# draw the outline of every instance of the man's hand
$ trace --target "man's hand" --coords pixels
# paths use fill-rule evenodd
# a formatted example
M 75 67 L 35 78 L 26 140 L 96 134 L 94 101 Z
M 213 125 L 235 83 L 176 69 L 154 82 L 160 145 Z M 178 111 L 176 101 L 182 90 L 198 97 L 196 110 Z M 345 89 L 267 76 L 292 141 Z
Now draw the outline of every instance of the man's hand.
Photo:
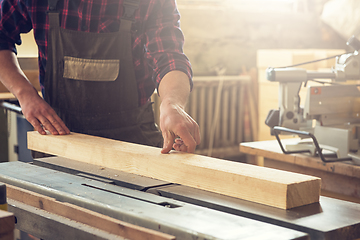
M 164 145 L 161 153 L 167 153 L 173 148 L 178 151 L 193 153 L 197 145 L 200 144 L 200 136 L 199 127 L 197 123 L 184 111 L 182 107 L 174 103 L 164 100 L 166 101 L 162 101 L 160 109 L 160 126 L 164 140 Z
M 19 100 L 22 111 L 25 117 L 28 121 L 34 128 L 37 131 L 41 134 L 46 134 L 45 130 L 48 130 L 51 134 L 56 135 L 63 135 L 71 133 L 63 122 L 49 105 L 36 93 L 30 93 L 25 96 L 21 96 L 21 100 Z
M 50 133 L 55 135 L 60 134 L 69 134 L 70 132 L 61 119 L 57 115 L 53 109 L 40 97 L 21 69 L 17 60 L 15 53 L 9 50 L 0 50 L 0 80 L 15 96 L 19 100 L 20 106 L 25 117 L 40 134 L 46 134 L 45 130 L 48 130 Z
M 180 71 L 171 71 L 165 75 L 161 81 L 158 89 L 161 100 L 160 111 L 160 127 L 164 140 L 164 144 L 161 153 L 168 153 L 173 148 L 178 151 L 194 153 L 196 147 L 200 142 L 200 133 L 198 124 L 183 110 L 190 92 L 190 84 L 189 79 L 186 74 Z

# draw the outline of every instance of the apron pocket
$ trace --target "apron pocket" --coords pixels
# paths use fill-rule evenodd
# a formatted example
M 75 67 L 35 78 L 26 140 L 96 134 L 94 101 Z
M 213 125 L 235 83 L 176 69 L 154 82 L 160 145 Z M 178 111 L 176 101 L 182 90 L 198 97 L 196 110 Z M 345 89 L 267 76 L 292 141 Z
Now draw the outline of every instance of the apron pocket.
M 63 77 L 70 79 L 88 81 L 115 81 L 119 74 L 120 61 L 117 59 L 104 60 L 92 59 L 85 59 L 66 56 L 64 58 L 64 70 Z

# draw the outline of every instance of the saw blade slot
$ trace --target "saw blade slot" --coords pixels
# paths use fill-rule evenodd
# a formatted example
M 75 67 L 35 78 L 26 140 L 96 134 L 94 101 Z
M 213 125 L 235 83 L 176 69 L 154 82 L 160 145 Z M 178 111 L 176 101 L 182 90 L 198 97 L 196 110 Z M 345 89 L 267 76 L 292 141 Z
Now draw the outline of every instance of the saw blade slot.
M 155 202 L 150 200 L 139 198 L 135 196 L 130 195 L 117 192 L 107 189 L 102 188 L 95 186 L 87 184 L 82 184 L 80 185 L 88 187 L 102 191 L 108 192 L 114 194 L 123 196 L 134 199 L 149 203 L 161 206 L 168 208 L 178 208 L 183 206 L 181 206 L 173 203 L 165 202 Z

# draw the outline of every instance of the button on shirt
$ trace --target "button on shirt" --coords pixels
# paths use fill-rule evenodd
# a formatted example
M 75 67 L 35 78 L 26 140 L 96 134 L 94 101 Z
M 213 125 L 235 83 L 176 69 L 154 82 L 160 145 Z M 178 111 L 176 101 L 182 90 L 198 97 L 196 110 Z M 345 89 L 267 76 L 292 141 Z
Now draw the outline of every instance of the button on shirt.
M 185 72 L 191 80 L 192 75 L 191 66 L 183 51 L 184 38 L 179 26 L 180 16 L 176 6 L 175 0 L 140 0 L 140 5 L 135 14 L 135 21 L 132 27 L 132 37 L 133 41 L 132 48 L 135 73 L 137 80 L 140 105 L 146 103 L 164 75 L 170 71 L 177 70 Z M 16 46 L 21 44 L 20 33 L 26 33 L 33 29 L 35 40 L 39 48 L 39 65 L 40 83 L 43 87 L 47 56 L 47 34 L 49 27 L 47 12 L 49 7 L 46 0 L 0 0 L 0 50 L 13 50 L 16 54 Z M 123 10 L 122 4 L 123 0 L 59 0 L 58 9 L 60 13 L 60 24 L 62 28 L 79 31 L 101 33 L 118 31 Z

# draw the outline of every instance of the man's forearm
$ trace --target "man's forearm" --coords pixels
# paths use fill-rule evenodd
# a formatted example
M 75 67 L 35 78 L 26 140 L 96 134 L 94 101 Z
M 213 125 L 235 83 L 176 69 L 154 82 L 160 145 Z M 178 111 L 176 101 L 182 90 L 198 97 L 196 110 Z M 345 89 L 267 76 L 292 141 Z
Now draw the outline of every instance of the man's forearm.
M 162 79 L 158 88 L 159 94 L 161 101 L 170 101 L 177 104 L 183 108 L 184 108 L 188 99 L 190 92 L 190 84 L 188 76 L 184 73 L 180 71 L 172 71 L 168 73 L 162 78 Z
M 17 57 L 16 57 L 15 53 L 9 50 L 0 50 L 0 80 L 11 93 L 13 93 L 18 100 L 21 101 L 23 96 L 27 94 L 37 94 L 35 89 L 29 81 L 21 69 L 18 63 Z

